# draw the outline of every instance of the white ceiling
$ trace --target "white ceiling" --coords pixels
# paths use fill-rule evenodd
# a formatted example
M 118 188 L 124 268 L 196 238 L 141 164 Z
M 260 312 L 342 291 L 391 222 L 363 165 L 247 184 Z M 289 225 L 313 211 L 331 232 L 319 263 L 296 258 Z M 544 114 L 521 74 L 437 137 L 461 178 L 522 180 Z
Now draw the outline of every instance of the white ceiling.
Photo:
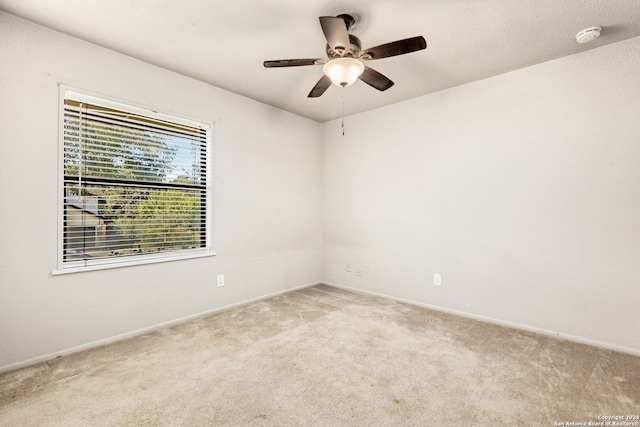
M 320 122 L 341 117 L 343 105 L 348 115 L 587 50 L 640 35 L 640 0 L 268 0 L 0 0 L 0 9 L 56 30 Z M 311 99 L 306 96 L 322 75 L 322 66 L 265 69 L 262 64 L 264 60 L 324 57 L 326 43 L 317 17 L 325 15 L 334 16 L 341 13 L 350 13 L 358 21 L 351 32 L 361 38 L 364 48 L 419 35 L 425 36 L 428 49 L 404 55 L 367 62 L 369 66 L 384 74 L 396 83 L 386 92 L 380 92 L 359 81 L 345 89 L 332 85 L 321 98 Z M 576 44 L 575 33 L 589 26 L 603 26 L 601 38 L 586 44 Z

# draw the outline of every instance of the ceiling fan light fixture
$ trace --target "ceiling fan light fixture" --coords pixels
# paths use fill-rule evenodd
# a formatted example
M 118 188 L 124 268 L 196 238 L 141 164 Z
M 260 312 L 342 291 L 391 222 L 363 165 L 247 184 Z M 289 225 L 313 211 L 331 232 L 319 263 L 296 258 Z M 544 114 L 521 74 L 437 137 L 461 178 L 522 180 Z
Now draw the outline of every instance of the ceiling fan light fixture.
M 325 64 L 323 68 L 323 73 L 333 81 L 331 82 L 339 86 L 345 87 L 353 84 L 364 71 L 365 67 L 361 61 L 357 59 L 349 57 L 333 58 Z

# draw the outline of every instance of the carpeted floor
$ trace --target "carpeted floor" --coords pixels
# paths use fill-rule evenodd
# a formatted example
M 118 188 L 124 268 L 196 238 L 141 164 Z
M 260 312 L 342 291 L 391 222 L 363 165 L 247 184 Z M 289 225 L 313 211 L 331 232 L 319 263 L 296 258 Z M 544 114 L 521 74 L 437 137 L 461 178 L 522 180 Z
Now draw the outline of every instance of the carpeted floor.
M 58 359 L 0 376 L 0 425 L 7 426 L 459 426 L 553 426 L 575 422 L 607 422 L 599 417 L 640 414 L 640 358 L 466 319 L 405 304 L 319 285 L 237 308 L 168 329 Z M 640 426 L 640 420 L 620 420 Z

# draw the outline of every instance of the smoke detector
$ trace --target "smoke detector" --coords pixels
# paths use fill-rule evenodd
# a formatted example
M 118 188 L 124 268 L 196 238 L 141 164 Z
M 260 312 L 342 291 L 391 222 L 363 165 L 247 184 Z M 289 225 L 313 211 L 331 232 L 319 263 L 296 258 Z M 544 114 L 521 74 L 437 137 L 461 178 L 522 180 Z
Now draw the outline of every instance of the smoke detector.
M 586 28 L 576 34 L 576 41 L 581 44 L 589 42 L 599 37 L 601 31 L 601 27 L 595 26 L 593 27 Z

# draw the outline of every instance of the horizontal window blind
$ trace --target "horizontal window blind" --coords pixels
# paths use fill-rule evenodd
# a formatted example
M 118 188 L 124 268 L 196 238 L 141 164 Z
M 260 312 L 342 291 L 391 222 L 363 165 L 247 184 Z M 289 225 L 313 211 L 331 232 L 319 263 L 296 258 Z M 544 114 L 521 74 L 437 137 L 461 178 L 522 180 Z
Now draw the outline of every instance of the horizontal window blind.
M 135 257 L 166 256 L 181 252 L 197 251 L 207 247 L 207 229 L 208 183 L 207 168 L 209 132 L 208 126 L 189 121 L 134 109 L 71 92 L 65 92 L 63 120 L 63 161 L 64 177 L 63 242 L 62 255 L 63 267 L 129 261 Z

